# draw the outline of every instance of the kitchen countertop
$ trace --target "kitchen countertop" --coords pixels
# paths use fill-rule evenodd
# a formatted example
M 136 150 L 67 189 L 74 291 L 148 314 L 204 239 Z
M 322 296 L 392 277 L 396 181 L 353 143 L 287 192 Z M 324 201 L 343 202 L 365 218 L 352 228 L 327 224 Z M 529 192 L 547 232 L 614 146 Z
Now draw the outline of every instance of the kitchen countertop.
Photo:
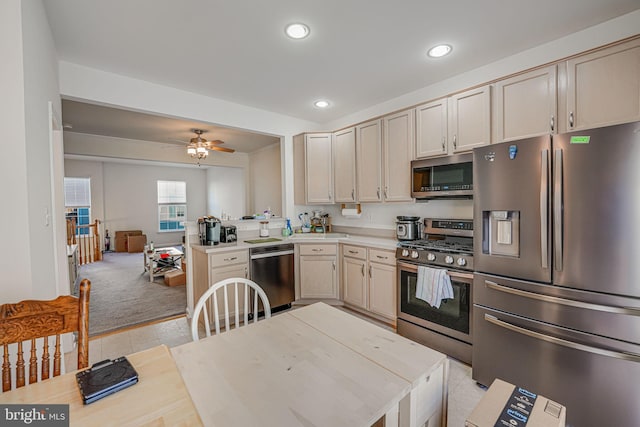
M 398 242 L 396 239 L 375 237 L 341 233 L 328 233 L 325 235 L 321 233 L 297 233 L 289 237 L 271 236 L 282 240 L 278 241 L 261 243 L 248 243 L 244 240 L 258 240 L 262 238 L 258 237 L 245 237 L 234 243 L 221 243 L 215 246 L 191 245 L 192 249 L 200 252 L 209 253 L 223 252 L 237 250 L 247 249 L 255 247 L 268 246 L 291 243 L 296 244 L 303 244 L 307 243 L 311 244 L 326 243 L 343 243 L 391 250 L 395 250 Z

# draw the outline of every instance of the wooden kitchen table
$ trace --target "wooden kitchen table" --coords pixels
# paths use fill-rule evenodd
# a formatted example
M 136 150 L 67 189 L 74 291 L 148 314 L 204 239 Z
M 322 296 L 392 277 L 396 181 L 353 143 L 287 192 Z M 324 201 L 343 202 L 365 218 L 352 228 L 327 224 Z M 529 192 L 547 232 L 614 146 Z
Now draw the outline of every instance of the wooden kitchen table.
M 163 345 L 127 356 L 139 375 L 139 383 L 88 405 L 84 405 L 76 382 L 75 372 L 69 373 L 7 392 L 0 394 L 0 404 L 69 404 L 70 426 L 203 426 L 167 347 Z
M 386 426 L 418 426 L 431 419 L 434 426 L 442 423 L 446 401 L 446 387 L 447 357 L 325 304 L 316 304 L 274 316 L 270 319 L 170 349 L 203 423 L 208 426 L 364 426 L 371 426 L 384 416 Z M 359 336 L 355 344 L 343 342 L 350 333 Z M 345 335 L 334 330 L 336 325 L 349 332 Z M 421 412 L 416 409 L 418 403 L 427 408 Z M 426 380 L 430 373 L 434 381 Z

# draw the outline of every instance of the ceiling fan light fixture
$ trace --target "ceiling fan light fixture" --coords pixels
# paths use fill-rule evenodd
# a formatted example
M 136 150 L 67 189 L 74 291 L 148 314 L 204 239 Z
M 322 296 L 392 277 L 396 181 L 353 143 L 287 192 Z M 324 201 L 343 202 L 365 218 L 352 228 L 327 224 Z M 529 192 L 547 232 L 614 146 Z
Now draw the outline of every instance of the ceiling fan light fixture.
M 196 148 L 192 146 L 189 146 L 187 149 L 187 153 L 192 156 L 195 156 L 196 154 Z
M 306 24 L 300 23 L 293 23 L 285 26 L 285 32 L 287 36 L 293 39 L 302 39 L 307 37 L 310 33 L 310 29 Z
M 208 155 L 208 151 L 205 147 L 201 146 L 200 146 L 196 148 L 196 152 L 199 156 L 201 155 L 205 157 Z

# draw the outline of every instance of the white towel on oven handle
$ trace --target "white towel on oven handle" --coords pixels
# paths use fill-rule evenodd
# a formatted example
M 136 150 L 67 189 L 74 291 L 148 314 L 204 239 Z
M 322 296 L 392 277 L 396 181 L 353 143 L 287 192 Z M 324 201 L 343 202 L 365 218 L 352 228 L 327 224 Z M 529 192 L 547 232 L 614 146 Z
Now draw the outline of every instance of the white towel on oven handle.
M 423 300 L 435 308 L 439 308 L 442 300 L 454 297 L 452 284 L 446 269 L 440 269 L 423 266 L 418 266 L 416 292 L 416 298 Z

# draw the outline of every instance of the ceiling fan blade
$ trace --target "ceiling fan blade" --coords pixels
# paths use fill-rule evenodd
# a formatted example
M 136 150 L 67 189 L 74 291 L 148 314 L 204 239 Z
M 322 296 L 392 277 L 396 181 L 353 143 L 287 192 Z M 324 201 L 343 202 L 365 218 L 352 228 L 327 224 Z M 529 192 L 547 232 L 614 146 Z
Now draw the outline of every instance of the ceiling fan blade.
M 214 140 L 207 142 L 212 145 L 217 145 L 224 144 L 224 141 L 218 140 Z
M 217 146 L 212 146 L 208 149 L 212 150 L 226 152 L 232 153 L 236 151 L 235 150 L 229 148 Z

